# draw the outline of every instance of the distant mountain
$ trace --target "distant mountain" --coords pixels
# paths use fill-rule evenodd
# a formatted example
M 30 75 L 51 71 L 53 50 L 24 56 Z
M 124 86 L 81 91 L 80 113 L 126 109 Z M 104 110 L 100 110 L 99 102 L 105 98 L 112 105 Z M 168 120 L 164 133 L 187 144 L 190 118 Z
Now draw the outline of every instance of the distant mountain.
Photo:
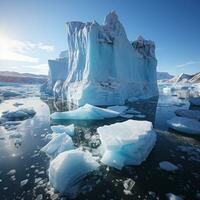
M 168 83 L 200 83 L 200 72 L 192 75 L 191 75 L 183 73 L 179 75 L 174 77 L 174 78 L 171 79 L 166 81 Z
M 47 76 L 43 75 L 39 75 L 26 73 L 22 73 L 6 71 L 0 71 L 0 82 L 9 82 L 16 83 L 33 84 L 41 84 L 47 81 Z
M 174 76 L 171 75 L 167 72 L 157 72 L 157 80 L 165 80 L 172 79 Z

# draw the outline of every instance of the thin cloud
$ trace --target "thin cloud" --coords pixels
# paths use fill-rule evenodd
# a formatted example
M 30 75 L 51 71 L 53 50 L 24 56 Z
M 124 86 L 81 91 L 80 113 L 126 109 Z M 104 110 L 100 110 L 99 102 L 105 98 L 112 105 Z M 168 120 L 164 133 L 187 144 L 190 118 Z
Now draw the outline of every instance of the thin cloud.
M 200 64 L 200 62 L 194 61 L 191 61 L 184 63 L 176 66 L 176 68 L 181 68 L 186 67 L 192 65 Z
M 54 46 L 42 43 L 43 42 L 37 43 L 35 43 L 28 41 L 13 40 L 2 36 L 0 36 L 0 60 L 15 61 L 27 62 L 34 63 L 38 63 L 39 59 L 34 57 L 30 55 L 25 55 L 28 53 L 30 54 L 31 52 L 29 51 L 34 50 L 41 50 L 46 52 L 50 52 L 54 51 Z

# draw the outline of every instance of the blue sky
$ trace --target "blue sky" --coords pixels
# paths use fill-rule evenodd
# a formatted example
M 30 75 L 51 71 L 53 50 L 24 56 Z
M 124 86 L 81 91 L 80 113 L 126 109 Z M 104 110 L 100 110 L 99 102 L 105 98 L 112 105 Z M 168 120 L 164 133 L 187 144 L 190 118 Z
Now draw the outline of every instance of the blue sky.
M 129 40 L 133 40 L 139 35 L 145 36 L 144 38 L 153 40 L 156 44 L 156 53 L 158 61 L 158 71 L 167 71 L 172 74 L 179 74 L 183 72 L 188 73 L 200 72 L 200 0 L 104 0 L 13 0 L 0 0 L 0 70 L 14 71 L 47 74 L 48 71 L 47 60 L 57 57 L 60 51 L 66 48 L 65 28 L 64 25 L 66 21 L 92 21 L 94 18 L 97 22 L 102 23 L 106 14 L 111 10 L 116 10 L 120 20 L 124 26 Z

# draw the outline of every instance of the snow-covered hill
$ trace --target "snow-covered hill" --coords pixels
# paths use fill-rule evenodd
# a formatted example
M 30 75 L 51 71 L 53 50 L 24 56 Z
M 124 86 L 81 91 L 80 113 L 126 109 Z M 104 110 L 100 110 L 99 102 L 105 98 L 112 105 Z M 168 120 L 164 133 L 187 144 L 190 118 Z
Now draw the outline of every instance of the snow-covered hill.
M 41 84 L 47 81 L 47 76 L 43 75 L 37 75 L 33 74 L 25 73 L 22 74 L 22 73 L 6 71 L 0 71 L 0 82 L 8 82 L 15 83 L 32 84 Z
M 157 80 L 165 80 L 172 79 L 174 76 L 171 75 L 167 72 L 157 72 Z

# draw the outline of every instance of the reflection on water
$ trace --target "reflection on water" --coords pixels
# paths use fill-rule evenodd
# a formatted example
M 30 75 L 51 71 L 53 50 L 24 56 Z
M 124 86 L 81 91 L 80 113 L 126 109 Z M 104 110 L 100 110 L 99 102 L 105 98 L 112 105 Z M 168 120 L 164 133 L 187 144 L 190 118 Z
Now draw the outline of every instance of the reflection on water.
M 153 98 L 147 101 L 138 101 L 127 105 L 141 112 L 145 117 L 144 119 L 132 118 L 139 120 L 148 120 L 152 122 L 157 133 L 157 142 L 148 159 L 139 166 L 129 166 L 125 167 L 120 171 L 102 166 L 97 175 L 93 174 L 84 180 L 83 186 L 91 184 L 87 193 L 83 192 L 76 199 L 165 199 L 165 194 L 169 192 L 179 195 L 183 195 L 185 199 L 196 199 L 196 195 L 200 187 L 200 143 L 198 138 L 194 138 L 186 137 L 168 129 L 166 121 L 174 116 L 174 110 L 181 108 L 189 109 L 189 104 L 187 99 L 179 98 L 179 96 L 174 94 L 165 94 L 161 93 L 159 99 Z M 52 100 L 42 101 L 38 98 L 26 98 L 22 99 L 15 99 L 6 101 L 0 104 L 0 113 L 6 110 L 17 109 L 12 105 L 16 102 L 22 102 L 24 107 L 33 107 L 36 112 L 35 116 L 22 122 L 15 131 L 19 131 L 21 144 L 16 146 L 15 142 L 18 137 L 8 137 L 12 133 L 1 126 L 0 133 L 0 199 L 34 199 L 38 198 L 49 199 L 61 199 L 62 195 L 55 192 L 50 186 L 48 182 L 48 171 L 49 160 L 44 154 L 40 153 L 40 149 L 48 142 L 45 138 L 46 134 L 51 133 L 50 124 L 69 124 L 74 123 L 76 135 L 73 139 L 76 146 L 82 146 L 91 151 L 94 156 L 96 153 L 96 146 L 92 143 L 99 139 L 95 128 L 103 125 L 128 120 L 120 117 L 113 119 L 97 121 L 50 121 L 49 114 L 58 110 L 64 111 L 66 108 L 65 102 L 55 102 Z M 169 173 L 159 169 L 159 162 L 167 160 L 177 165 L 180 169 L 175 173 Z M 130 178 L 136 182 L 134 186 L 132 196 L 124 194 L 123 181 Z M 13 175 L 8 174 L 11 169 L 17 170 Z M 22 184 L 24 180 L 29 180 L 25 185 Z

